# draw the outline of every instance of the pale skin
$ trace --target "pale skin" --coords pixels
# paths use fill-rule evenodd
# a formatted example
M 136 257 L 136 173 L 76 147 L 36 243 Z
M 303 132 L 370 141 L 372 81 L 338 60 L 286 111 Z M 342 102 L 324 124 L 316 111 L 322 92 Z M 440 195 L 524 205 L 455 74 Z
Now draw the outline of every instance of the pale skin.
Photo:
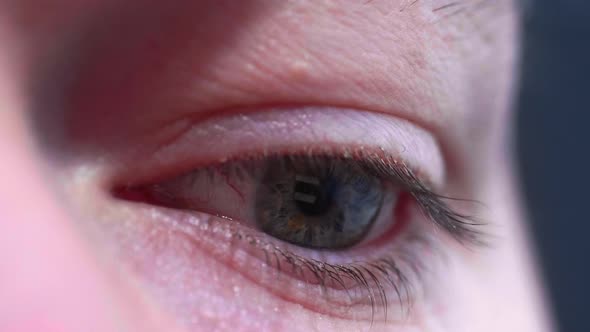
M 482 331 L 550 331 L 550 326 L 534 255 L 530 248 L 509 149 L 512 101 L 517 83 L 519 20 L 516 4 L 509 0 L 449 2 L 441 0 L 308 1 L 146 1 L 88 0 L 18 1 L 0 3 L 0 318 L 0 331 Z M 483 231 L 492 235 L 490 247 L 471 247 L 458 243 L 429 224 L 420 230 L 438 238 L 445 256 L 423 261 L 437 268 L 413 296 L 410 310 L 402 309 L 395 296 L 388 296 L 389 315 L 384 318 L 382 306 L 352 305 L 343 291 L 326 294 L 289 276 L 274 277 L 268 263 L 254 254 L 248 241 L 237 241 L 227 248 L 223 238 L 199 227 L 185 232 L 183 222 L 203 224 L 203 212 L 171 210 L 114 197 L 111 189 L 117 184 L 164 178 L 196 168 L 205 160 L 218 161 L 259 150 L 308 148 L 352 146 L 387 150 L 428 178 L 441 194 L 482 202 L 472 212 L 487 222 Z M 326 253 L 326 263 L 346 263 L 350 256 Z M 354 252 L 357 260 L 368 259 L 369 250 Z M 232 227 L 233 220 L 218 220 Z

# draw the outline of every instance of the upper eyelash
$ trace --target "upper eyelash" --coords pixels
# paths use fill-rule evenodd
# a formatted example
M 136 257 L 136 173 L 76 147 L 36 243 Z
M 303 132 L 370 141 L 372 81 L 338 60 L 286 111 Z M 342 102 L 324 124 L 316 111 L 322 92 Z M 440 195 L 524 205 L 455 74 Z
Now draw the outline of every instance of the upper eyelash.
M 368 154 L 354 161 L 381 177 L 388 179 L 390 181 L 402 184 L 414 198 L 425 215 L 439 228 L 443 230 L 459 242 L 463 244 L 483 246 L 488 244 L 487 234 L 480 229 L 474 228 L 477 226 L 485 226 L 486 224 L 475 217 L 466 215 L 453 210 L 444 200 L 460 201 L 478 203 L 475 201 L 442 196 L 429 189 L 427 185 L 417 177 L 413 171 L 403 163 L 396 160 L 390 157 L 380 157 L 374 154 Z
M 429 221 L 433 222 L 436 227 L 444 231 L 460 243 L 467 245 L 483 246 L 488 244 L 488 235 L 478 227 L 487 225 L 475 217 L 463 214 L 452 209 L 444 200 L 478 203 L 471 200 L 447 197 L 437 194 L 404 163 L 382 152 L 374 152 L 363 149 L 348 151 L 344 154 L 336 152 L 324 151 L 320 153 L 312 152 L 305 154 L 290 154 L 286 156 L 279 154 L 269 154 L 263 157 L 268 158 L 274 157 L 291 158 L 304 158 L 308 159 L 319 158 L 330 158 L 359 166 L 367 172 L 384 180 L 401 185 L 412 195 Z M 256 158 L 242 158 L 242 164 L 246 160 Z M 232 162 L 225 162 L 226 166 Z

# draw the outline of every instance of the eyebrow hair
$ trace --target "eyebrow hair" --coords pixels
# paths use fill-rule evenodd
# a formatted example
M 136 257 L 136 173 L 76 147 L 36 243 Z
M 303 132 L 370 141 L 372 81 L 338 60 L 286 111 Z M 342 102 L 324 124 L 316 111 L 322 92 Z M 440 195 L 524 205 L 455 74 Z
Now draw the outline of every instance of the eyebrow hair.
M 464 0 L 456 1 L 448 0 L 448 2 L 443 4 L 438 5 L 431 10 L 435 12 L 459 6 L 475 5 L 480 4 L 486 2 L 497 2 L 494 0 Z M 418 4 L 421 0 L 405 0 L 400 8 L 400 13 Z M 374 1 L 370 0 L 366 3 Z
M 512 12 L 517 14 L 522 13 L 524 8 L 523 4 L 529 0 L 445 0 L 430 10 L 438 17 L 431 23 L 436 24 L 448 21 L 458 17 L 470 22 L 474 26 L 469 30 L 474 32 L 489 33 L 495 31 L 495 29 L 490 30 L 482 27 L 491 23 L 486 21 L 502 17 L 506 14 Z M 413 0 L 417 3 L 421 0 Z
M 458 6 L 463 4 L 463 2 L 456 1 L 432 9 L 433 12 L 435 12 L 443 10 L 454 7 Z
M 420 1 L 418 0 L 410 0 L 410 2 L 408 2 L 400 8 L 400 12 L 402 12 L 418 3 Z
M 482 8 L 490 5 L 502 3 L 511 3 L 522 4 L 528 2 L 527 0 L 454 0 L 456 1 L 450 0 L 430 0 L 436 2 L 436 5 L 432 9 L 432 13 L 441 12 L 449 12 L 444 16 L 450 17 L 465 11 Z M 400 7 L 400 12 L 403 12 L 423 2 L 420 0 L 405 0 Z M 370 0 L 366 3 L 374 1 Z

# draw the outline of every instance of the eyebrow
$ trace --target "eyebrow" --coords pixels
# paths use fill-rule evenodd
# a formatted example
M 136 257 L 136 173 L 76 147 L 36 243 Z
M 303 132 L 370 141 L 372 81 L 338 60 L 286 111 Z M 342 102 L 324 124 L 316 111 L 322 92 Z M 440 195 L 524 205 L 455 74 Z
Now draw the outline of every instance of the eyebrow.
M 484 5 L 484 4 L 495 3 L 502 1 L 494 0 L 463 0 L 459 1 L 447 0 L 429 0 L 433 2 L 436 2 L 433 7 L 432 11 L 436 12 L 448 9 L 459 6 L 465 7 L 468 6 L 474 6 L 478 7 Z M 402 0 L 398 11 L 403 12 L 424 2 L 420 0 Z M 365 4 L 375 3 L 380 0 L 366 0 Z M 522 2 L 522 0 L 515 0 L 519 2 Z M 510 3 L 514 0 L 509 0 Z
M 482 13 L 488 17 L 495 17 L 500 16 L 502 12 L 510 11 L 515 9 L 518 12 L 522 11 L 523 4 L 529 0 L 426 0 L 399 0 L 399 5 L 388 6 L 388 9 L 377 9 L 386 16 L 396 11 L 400 13 L 409 12 L 413 9 L 420 8 L 427 12 L 431 12 L 433 17 L 430 23 L 437 24 L 440 22 L 445 22 L 452 18 L 459 17 L 463 19 L 476 22 L 483 19 Z M 391 0 L 365 0 L 364 4 L 371 4 L 378 7 L 385 3 L 395 2 Z M 473 31 L 477 32 L 477 25 Z

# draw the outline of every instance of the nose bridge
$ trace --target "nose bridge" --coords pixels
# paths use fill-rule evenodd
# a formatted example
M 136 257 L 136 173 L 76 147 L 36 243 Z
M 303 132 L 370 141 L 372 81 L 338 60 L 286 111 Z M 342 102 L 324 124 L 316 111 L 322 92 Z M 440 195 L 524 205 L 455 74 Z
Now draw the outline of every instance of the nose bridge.
M 108 285 L 89 249 L 73 227 L 65 210 L 54 197 L 43 179 L 42 162 L 34 153 L 32 138 L 25 123 L 24 101 L 14 91 L 14 85 L 0 64 L 0 331 L 86 331 L 90 330 L 105 331 L 119 330 L 112 324 L 119 324 L 117 317 L 118 310 L 109 298 Z

